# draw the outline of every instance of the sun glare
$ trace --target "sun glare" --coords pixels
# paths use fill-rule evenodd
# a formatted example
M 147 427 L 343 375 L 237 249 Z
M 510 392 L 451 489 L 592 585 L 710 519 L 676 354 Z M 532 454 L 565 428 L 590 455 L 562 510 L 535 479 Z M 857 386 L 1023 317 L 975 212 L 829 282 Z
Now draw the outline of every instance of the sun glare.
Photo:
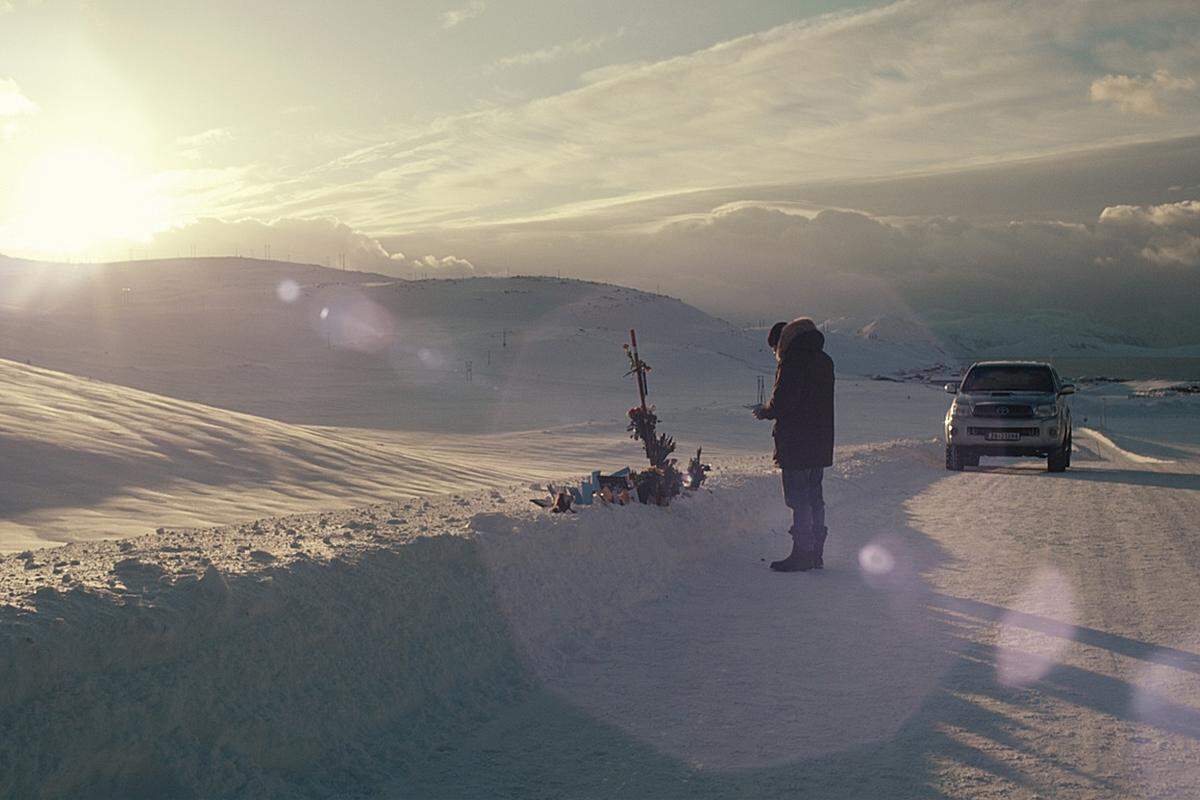
M 48 150 L 29 164 L 20 183 L 22 212 L 8 231 L 6 238 L 18 242 L 21 249 L 44 256 L 69 255 L 108 255 L 89 251 L 148 239 L 150 235 L 168 225 L 167 203 L 155 191 L 151 181 L 130 159 L 107 150 L 84 146 L 74 146 Z

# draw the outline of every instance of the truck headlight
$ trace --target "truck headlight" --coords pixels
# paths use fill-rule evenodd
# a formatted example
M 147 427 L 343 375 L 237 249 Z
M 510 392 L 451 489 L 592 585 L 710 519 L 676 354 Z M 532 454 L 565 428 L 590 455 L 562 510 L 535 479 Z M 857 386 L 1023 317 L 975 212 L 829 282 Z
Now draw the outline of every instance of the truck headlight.
M 1056 406 L 1052 404 L 1034 406 L 1034 417 L 1045 418 L 1055 417 L 1057 411 Z
M 965 402 L 960 400 L 956 400 L 953 405 L 951 411 L 952 416 L 960 417 L 965 416 L 970 416 L 973 412 L 973 405 L 969 402 Z

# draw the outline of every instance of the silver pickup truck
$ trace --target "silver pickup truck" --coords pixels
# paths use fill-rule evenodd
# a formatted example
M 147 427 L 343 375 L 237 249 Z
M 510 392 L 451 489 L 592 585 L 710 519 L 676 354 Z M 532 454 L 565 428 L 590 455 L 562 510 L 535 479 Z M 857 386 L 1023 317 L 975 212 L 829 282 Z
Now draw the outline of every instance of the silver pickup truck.
M 1072 439 L 1071 410 L 1065 398 L 1076 390 L 1072 384 L 1064 383 L 1050 364 L 1038 362 L 996 361 L 977 363 L 971 366 L 959 384 L 946 384 L 945 391 L 956 396 L 945 418 L 945 463 L 948 470 L 960 471 L 966 466 L 978 466 L 980 456 L 1029 456 L 1046 458 L 1049 472 L 1062 472 L 1070 466 Z

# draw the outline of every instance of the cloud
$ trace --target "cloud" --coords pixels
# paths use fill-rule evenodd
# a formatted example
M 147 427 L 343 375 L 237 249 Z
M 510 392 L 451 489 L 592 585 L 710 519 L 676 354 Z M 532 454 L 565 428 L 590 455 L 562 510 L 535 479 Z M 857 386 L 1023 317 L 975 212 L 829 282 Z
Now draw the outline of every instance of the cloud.
M 451 255 L 440 257 L 431 254 L 410 259 L 401 252 L 397 251 L 390 255 L 391 260 L 403 267 L 410 277 L 426 277 L 432 274 L 433 277 L 465 277 L 476 273 L 474 265 L 468 260 Z
M 420 270 L 425 273 L 432 272 L 435 277 L 462 277 L 475 273 L 475 267 L 470 261 L 452 256 L 446 256 L 439 258 L 433 255 L 427 255 L 420 259 L 413 259 L 411 265 L 414 270 Z
M 486 10 L 486 3 L 481 0 L 472 0 L 465 5 L 445 12 L 441 16 L 442 28 L 447 29 L 454 28 L 464 22 L 479 16 Z
M 333 218 L 283 218 L 267 221 L 252 219 L 225 220 L 214 218 L 203 218 L 158 234 L 148 247 L 150 251 L 190 253 L 193 246 L 199 256 L 226 256 L 235 255 L 262 257 L 268 245 L 274 259 L 339 266 L 344 256 L 347 267 L 369 271 L 392 265 L 391 254 L 374 239 Z
M 1090 97 L 1092 101 L 1110 104 L 1127 113 L 1151 115 L 1160 115 L 1164 113 L 1163 100 L 1169 94 L 1195 91 L 1198 85 L 1193 78 L 1177 78 L 1167 71 L 1159 69 L 1149 77 L 1110 74 L 1093 82 L 1090 88 Z
M 566 57 L 589 54 L 598 51 L 611 41 L 624 35 L 624 29 L 619 29 L 615 34 L 588 38 L 577 38 L 568 42 L 500 58 L 490 66 L 489 71 L 514 67 L 521 67 L 552 62 Z
M 579 81 L 583 84 L 599 83 L 611 79 L 618 79 L 631 73 L 636 70 L 649 66 L 651 62 L 640 59 L 640 61 L 629 62 L 606 65 L 589 70 L 580 75 Z
M 476 271 L 470 261 L 451 255 L 409 258 L 401 251 L 387 249 L 376 239 L 334 218 L 282 218 L 266 221 L 250 218 L 232 220 L 202 218 L 157 234 L 149 243 L 138 244 L 138 250 L 151 255 L 173 255 L 222 256 L 265 257 L 268 246 L 272 259 L 340 267 L 344 261 L 347 268 L 405 278 L 428 277 L 463 277 Z
M 232 132 L 227 128 L 212 128 L 193 135 L 181 137 L 176 140 L 176 144 L 180 149 L 180 155 L 184 158 L 190 160 L 197 160 L 201 158 L 214 147 L 230 142 L 234 138 Z
M 1102 146 L 1117 141 L 1164 144 L 1200 129 L 1200 110 L 1187 76 L 1200 76 L 1200 21 L 1193 2 L 981 2 L 974 0 L 911 0 L 784 25 L 670 59 L 602 68 L 573 90 L 356 136 L 335 155 L 308 169 L 268 163 L 233 174 L 193 169 L 175 177 L 194 187 L 184 207 L 224 218 L 332 218 L 307 247 L 319 264 L 343 251 L 362 253 L 352 265 L 392 274 L 444 274 L 443 269 L 569 274 L 663 290 L 720 313 L 787 315 L 799 304 L 817 313 L 871 312 L 913 307 L 959 313 L 1046 308 L 1098 315 L 1156 342 L 1200 341 L 1192 299 L 1200 294 L 1194 224 L 1195 151 L 1161 150 L 1127 159 L 1117 178 Z M 255 229 L 231 240 L 258 254 L 268 232 L 277 257 L 289 252 L 281 234 Z M 1069 168 L 1024 160 L 1039 153 L 1093 157 Z M 569 54 L 548 48 L 513 63 L 535 63 Z M 1172 173 L 1157 190 L 1141 176 Z M 1079 197 L 1064 197 L 1065 175 L 1080 188 Z M 1007 162 L 1011 172 L 972 173 Z M 932 180 L 974 174 L 973 183 Z
M 1200 200 L 1143 206 L 1110 206 L 1087 224 L 1054 220 L 980 221 L 949 216 L 887 217 L 851 210 L 804 208 L 797 204 L 737 202 L 654 226 L 623 229 L 516 225 L 397 238 L 417 249 L 435 241 L 470 259 L 482 273 L 515 272 L 554 274 L 568 258 L 573 275 L 664 291 L 721 314 L 753 316 L 796 314 L 798 305 L 811 314 L 868 317 L 905 309 L 950 316 L 985 312 L 1015 316 L 1045 309 L 1097 318 L 1113 332 L 1159 344 L 1200 343 L 1200 320 L 1192 308 L 1200 290 Z
M 1167 266 L 1200 267 L 1200 201 L 1183 201 L 1183 202 L 1146 207 L 1125 205 L 1106 208 L 1100 218 L 1100 225 L 1120 232 L 1129 239 L 1140 244 L 1139 255 L 1154 264 Z
M 782 182 L 865 179 L 914 172 L 944 172 L 965 166 L 1094 147 L 1113 142 L 1163 139 L 1200 129 L 1200 104 L 1180 103 L 1174 115 L 1111 114 L 1105 102 L 1089 100 L 1088 89 L 1097 73 L 1193 75 L 1200 71 L 1200 18 L 1189 3 L 1138 3 L 1136 15 L 1120 0 L 1047 4 L 1028 0 L 999 4 L 977 0 L 911 0 L 878 8 L 839 13 L 784 25 L 659 62 L 605 68 L 571 91 L 441 118 L 379 135 L 371 143 L 305 172 L 293 172 L 267 192 L 285 215 L 333 214 L 377 230 L 403 231 L 426 226 L 556 218 L 581 205 L 624 202 L 632 198 Z M 584 41 L 510 57 L 512 64 L 537 63 L 592 44 Z M 1140 43 L 1147 35 L 1167 30 L 1151 57 Z M 229 211 L 262 215 L 265 209 L 255 206 Z
M 1200 201 L 1191 200 L 1151 206 L 1116 206 L 1105 208 L 1093 224 L 1041 221 L 982 222 L 952 217 L 882 218 L 855 211 L 824 210 L 810 216 L 752 204 L 719 209 L 704 217 L 670 224 L 650 236 L 656 248 L 688 241 L 693 254 L 706 252 L 719 259 L 750 261 L 779 278 L 781 272 L 839 275 L 853 273 L 894 279 L 898 284 L 936 279 L 967 284 L 985 278 L 1018 286 L 1028 279 L 1065 281 L 1064 290 L 1088 292 L 1102 272 L 1156 280 L 1171 292 L 1179 273 L 1158 270 L 1162 266 L 1191 267 L 1200 278 Z
M 38 105 L 24 95 L 15 81 L 10 78 L 0 78 L 0 118 L 9 117 L 16 117 L 34 114 L 39 111 Z

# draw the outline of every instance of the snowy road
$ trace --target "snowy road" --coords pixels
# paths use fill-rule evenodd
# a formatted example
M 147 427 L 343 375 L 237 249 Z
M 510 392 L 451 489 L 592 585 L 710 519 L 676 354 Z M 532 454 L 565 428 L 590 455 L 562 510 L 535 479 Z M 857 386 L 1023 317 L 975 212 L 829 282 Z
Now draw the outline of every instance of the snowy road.
M 1085 430 L 1076 434 L 1083 458 L 1065 475 L 1052 476 L 1024 463 L 955 475 L 938 482 L 909 502 L 913 526 L 945 549 L 952 562 L 930 574 L 936 609 L 960 641 L 960 665 L 944 683 L 972 713 L 960 721 L 951 715 L 944 730 L 948 741 L 987 760 L 947 760 L 940 773 L 950 790 L 998 782 L 1058 796 L 1200 796 L 1200 546 L 1195 539 L 1200 512 L 1200 471 L 1195 460 L 1154 458 L 1122 450 L 1104 436 Z M 986 730 L 970 723 L 982 717 L 990 720 Z
M 815 796 L 962 797 L 1200 797 L 1200 549 L 1194 538 L 1200 513 L 1200 472 L 1196 461 L 1128 453 L 1097 433 L 1077 431 L 1076 467 L 1064 475 L 1047 474 L 1041 461 L 1011 461 L 951 475 L 942 470 L 932 443 L 864 449 L 828 478 L 831 524 L 829 567 L 823 574 L 776 575 L 762 563 L 787 549 L 776 510 L 758 535 L 738 536 L 728 550 L 686 570 L 669 592 L 624 614 L 603 633 L 563 657 L 532 656 L 545 683 L 597 721 L 614 727 L 692 770 L 688 791 L 776 796 L 799 774 Z
M 912 440 L 844 447 L 826 481 L 832 530 L 824 573 L 770 573 L 765 563 L 788 549 L 778 479 L 764 459 L 722 462 L 711 489 L 666 508 L 590 508 L 576 515 L 539 514 L 518 494 L 399 501 L 336 514 L 322 512 L 220 529 L 163 533 L 119 542 L 83 542 L 4 561 L 0 588 L 38 611 L 8 610 L 1 628 L 6 710 L 17 734 L 6 739 L 11 795 L 86 796 L 70 787 L 127 787 L 131 779 L 108 770 L 115 749 L 167 767 L 138 774 L 150 796 L 173 796 L 171 779 L 203 796 L 324 797 L 343 779 L 363 797 L 1119 798 L 1200 796 L 1200 554 L 1193 539 L 1200 508 L 1200 469 L 1191 451 L 1162 445 L 1127 452 L 1105 438 L 1080 430 L 1076 468 L 1055 476 L 1030 460 L 947 474 L 936 441 Z M 71 572 L 73 589 L 59 592 L 60 571 Z M 211 730 L 230 744 L 214 756 Z M 287 704 L 263 686 L 287 686 Z M 367 726 L 355 708 L 378 716 Z

